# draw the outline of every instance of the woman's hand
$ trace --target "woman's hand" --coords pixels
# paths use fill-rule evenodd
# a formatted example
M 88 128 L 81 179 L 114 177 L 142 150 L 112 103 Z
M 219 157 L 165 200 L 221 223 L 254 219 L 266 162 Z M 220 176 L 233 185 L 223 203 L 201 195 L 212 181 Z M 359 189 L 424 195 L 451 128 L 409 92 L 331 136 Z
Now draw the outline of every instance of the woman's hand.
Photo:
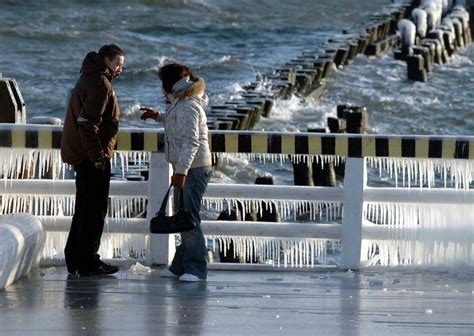
M 156 120 L 159 114 L 159 112 L 155 111 L 156 110 L 149 108 L 143 107 L 139 109 L 141 110 L 139 111 L 144 111 L 144 112 L 140 117 L 140 119 L 145 120 L 149 118 Z
M 186 175 L 181 174 L 177 174 L 175 172 L 171 178 L 171 181 L 172 185 L 176 187 L 182 189 L 185 183 Z

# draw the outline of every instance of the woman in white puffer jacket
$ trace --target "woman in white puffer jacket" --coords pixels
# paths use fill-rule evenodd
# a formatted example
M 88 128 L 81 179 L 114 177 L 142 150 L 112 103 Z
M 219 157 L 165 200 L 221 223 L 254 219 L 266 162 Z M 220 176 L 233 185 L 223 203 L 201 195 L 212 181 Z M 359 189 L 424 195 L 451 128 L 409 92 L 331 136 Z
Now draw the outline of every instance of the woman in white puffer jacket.
M 211 161 L 211 155 L 208 142 L 207 118 L 203 108 L 207 105 L 208 100 L 205 90 L 205 83 L 203 79 L 194 76 L 187 66 L 174 63 L 162 67 L 159 72 L 163 91 L 169 104 L 164 114 L 149 108 L 142 108 L 143 112 L 141 119 L 151 118 L 164 123 L 165 129 L 165 151 L 167 160 L 172 164 L 173 168 L 172 184 L 183 193 L 184 205 L 192 214 L 197 224 L 193 230 L 181 233 L 181 244 L 177 248 L 171 266 L 163 272 L 161 276 L 178 277 L 182 281 L 198 281 L 207 279 L 207 250 L 200 224 L 200 211 L 202 198 L 212 174 Z

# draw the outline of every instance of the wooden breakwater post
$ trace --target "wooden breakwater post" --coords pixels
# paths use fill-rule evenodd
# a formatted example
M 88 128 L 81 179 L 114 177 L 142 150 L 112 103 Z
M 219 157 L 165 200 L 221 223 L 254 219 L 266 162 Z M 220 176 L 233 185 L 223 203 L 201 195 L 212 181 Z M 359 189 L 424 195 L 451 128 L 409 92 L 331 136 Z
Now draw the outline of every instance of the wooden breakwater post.
M 407 62 L 407 75 L 408 79 L 416 81 L 427 81 L 427 75 L 432 69 L 432 63 L 442 64 L 448 63 L 451 55 L 459 49 L 468 45 L 472 42 L 472 38 L 470 22 L 470 12 L 472 12 L 472 7 L 456 4 L 445 7 L 443 12 L 437 20 L 424 22 L 424 24 L 420 24 L 420 20 L 427 20 L 427 13 L 433 14 L 427 9 L 426 5 L 422 3 L 413 10 L 409 18 L 403 20 L 406 24 L 398 26 L 401 36 L 401 47 L 393 52 L 395 59 L 402 60 Z M 429 30 L 425 33 L 426 26 Z
M 324 162 L 324 158 L 319 158 L 314 161 L 307 161 L 293 162 L 293 171 L 294 185 L 307 186 L 336 186 L 336 175 L 334 171 L 334 162 Z M 326 128 L 315 128 L 311 129 L 308 129 L 308 132 L 323 133 L 327 132 Z
M 301 161 L 299 162 L 294 162 L 292 163 L 293 167 L 293 173 L 294 185 L 299 186 L 314 186 L 313 179 L 312 163 L 305 161 Z
M 311 165 L 312 169 L 312 174 L 311 174 L 314 186 L 321 186 L 336 187 L 336 175 L 334 167 L 334 162 L 330 161 L 324 162 L 324 160 L 321 156 L 320 159 L 313 161 Z M 328 131 L 324 128 L 317 128 L 315 129 L 308 129 L 308 132 L 319 133 L 325 133 Z
M 235 250 L 234 245 L 231 240 L 228 245 L 224 247 L 219 246 L 218 250 L 219 258 L 220 263 L 240 263 L 240 256 L 234 252 Z M 242 221 L 242 218 L 235 208 L 230 210 L 222 210 L 216 220 L 231 221 Z
M 3 78 L 0 72 L 0 123 L 4 123 L 25 124 L 27 120 L 26 115 L 26 104 L 21 93 L 19 86 L 14 78 Z M 24 164 L 19 174 L 19 178 L 30 178 L 34 177 L 45 178 L 52 178 L 53 169 L 51 169 L 53 164 L 51 163 L 46 167 L 45 172 L 41 172 L 39 161 L 36 165 L 32 164 L 30 165 Z M 37 117 L 29 119 L 29 123 L 34 124 L 43 124 L 60 125 L 62 121 L 58 118 L 48 117 Z M 33 162 L 32 158 L 30 162 Z
M 327 122 L 330 133 L 337 133 L 366 134 L 368 131 L 368 116 L 366 107 L 356 106 L 349 104 L 341 104 L 336 107 L 337 114 L 336 117 L 328 117 Z M 344 177 L 345 167 L 344 162 L 340 162 L 333 167 L 337 177 Z
M 337 164 L 334 162 L 313 162 L 301 161 L 299 162 L 293 162 L 293 176 L 295 185 L 310 186 L 336 186 L 336 177 L 343 177 L 345 169 L 344 161 Z M 336 134 L 340 133 L 365 134 L 368 132 L 368 116 L 366 107 L 360 106 L 354 106 L 350 104 L 339 104 L 336 108 L 337 113 L 336 117 L 327 117 L 327 123 L 329 131 Z M 315 128 L 307 130 L 308 132 L 327 133 L 327 128 Z
M 234 221 L 251 221 L 274 222 L 280 222 L 281 220 L 277 207 L 273 202 L 269 205 L 263 201 L 258 205 L 261 209 L 256 209 L 252 208 L 245 211 L 240 201 L 235 208 L 221 211 L 217 219 L 217 220 Z M 238 253 L 234 253 L 234 244 L 231 239 L 226 247 L 219 246 L 219 261 L 225 263 L 233 263 L 246 262 L 257 263 L 261 260 L 254 249 L 253 253 L 254 257 L 252 260 L 244 260 Z M 255 183 L 257 185 L 274 185 L 274 180 L 273 176 L 261 176 L 256 178 Z
M 386 9 L 372 15 L 368 24 L 366 27 L 366 31 L 369 35 L 369 42 L 364 52 L 368 56 L 379 56 L 383 53 L 385 53 L 390 49 L 398 45 L 400 41 L 399 36 L 396 34 L 398 22 L 406 17 L 406 13 L 411 10 L 413 5 L 409 2 L 401 3 L 401 4 L 386 8 Z
M 292 161 L 293 171 L 293 177 L 294 185 L 299 186 L 314 186 L 313 175 L 313 165 L 311 161 L 308 157 L 304 157 L 302 161 Z M 326 131 L 323 127 L 320 132 L 324 132 Z
M 2 78 L 0 74 L 0 123 L 24 123 L 26 119 L 26 105 L 24 101 L 18 85 L 15 79 L 9 78 Z

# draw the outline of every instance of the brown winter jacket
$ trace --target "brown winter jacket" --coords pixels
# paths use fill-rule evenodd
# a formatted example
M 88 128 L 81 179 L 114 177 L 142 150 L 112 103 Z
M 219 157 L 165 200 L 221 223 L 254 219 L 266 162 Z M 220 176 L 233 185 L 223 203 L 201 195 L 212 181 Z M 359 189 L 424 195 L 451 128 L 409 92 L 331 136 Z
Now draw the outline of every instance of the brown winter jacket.
M 111 82 L 112 78 L 108 69 L 100 56 L 95 52 L 90 52 L 84 59 L 81 70 L 81 75 L 71 94 L 65 118 L 61 142 L 61 155 L 64 162 L 75 165 L 87 160 L 96 161 L 106 157 L 111 157 L 117 138 L 120 110 L 117 99 L 114 93 Z

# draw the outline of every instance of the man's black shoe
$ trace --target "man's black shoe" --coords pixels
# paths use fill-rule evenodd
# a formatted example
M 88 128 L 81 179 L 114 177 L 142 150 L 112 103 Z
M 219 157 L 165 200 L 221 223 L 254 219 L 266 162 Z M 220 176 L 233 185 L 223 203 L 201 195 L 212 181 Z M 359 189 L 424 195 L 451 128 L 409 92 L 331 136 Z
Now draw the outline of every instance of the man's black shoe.
M 90 275 L 108 275 L 116 273 L 119 271 L 119 268 L 105 263 L 99 259 L 97 259 L 94 263 L 94 267 L 92 267 L 90 271 Z
M 77 276 L 85 276 L 106 275 L 110 275 L 118 272 L 120 268 L 105 263 L 99 259 L 95 259 L 92 266 L 86 268 L 78 269 L 77 269 L 73 272 L 68 271 L 70 272 L 68 273 L 74 274 Z

